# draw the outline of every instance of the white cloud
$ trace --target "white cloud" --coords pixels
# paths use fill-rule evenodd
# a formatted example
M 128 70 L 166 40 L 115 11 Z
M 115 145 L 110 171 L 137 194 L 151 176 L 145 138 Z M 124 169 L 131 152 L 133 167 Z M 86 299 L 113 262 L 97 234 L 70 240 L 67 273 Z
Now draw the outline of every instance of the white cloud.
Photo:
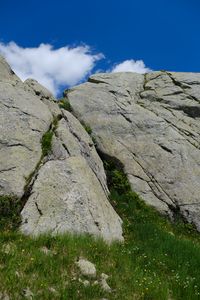
M 21 47 L 14 42 L 11 42 L 7 44 L 0 42 L 0 53 L 4 56 L 15 72 L 22 80 L 26 80 L 28 78 L 33 78 L 50 90 L 56 96 L 62 86 L 72 86 L 77 84 L 82 80 L 84 80 L 86 76 L 90 74 L 93 69 L 96 65 L 97 61 L 104 58 L 103 54 L 93 54 L 89 46 L 85 45 L 71 48 L 67 46 L 58 49 L 54 49 L 52 45 L 43 43 L 34 48 L 25 48 Z M 144 73 L 151 72 L 151 69 L 145 66 L 144 62 L 141 60 L 126 60 L 116 65 L 111 69 L 106 72 L 129 72 Z
M 89 46 L 79 46 L 72 48 L 66 46 L 55 50 L 51 44 L 42 44 L 34 48 L 24 48 L 19 46 L 14 42 L 7 43 L 9 44 L 0 43 L 0 53 L 4 56 L 15 72 L 22 80 L 29 78 L 35 79 L 46 87 L 55 94 L 57 94 L 61 85 L 71 86 L 76 84 L 86 77 L 85 76 L 89 74 L 94 67 L 97 61 L 103 58 L 103 54 L 92 54 Z
M 114 66 L 114 68 L 110 71 L 113 72 L 131 72 L 142 73 L 140 74 L 151 72 L 152 70 L 145 66 L 144 62 L 141 60 L 136 60 L 130 59 L 132 60 L 126 60 L 123 62 Z

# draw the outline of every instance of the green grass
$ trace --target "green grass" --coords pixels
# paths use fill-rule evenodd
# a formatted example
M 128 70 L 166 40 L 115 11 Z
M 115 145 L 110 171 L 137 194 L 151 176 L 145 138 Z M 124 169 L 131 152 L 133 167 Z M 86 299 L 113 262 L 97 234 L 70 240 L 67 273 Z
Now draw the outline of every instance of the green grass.
M 92 129 L 90 126 L 90 125 L 87 124 L 82 121 L 81 123 L 85 130 L 90 136 L 92 140 L 94 145 L 97 146 L 97 143 L 96 138 L 93 134 Z
M 153 299 L 158 300 L 180 299 L 191 300 L 200 299 L 200 236 L 191 225 L 189 226 L 180 218 L 173 224 L 156 212 L 153 208 L 146 206 L 142 200 L 132 191 L 126 177 L 120 167 L 116 170 L 116 163 L 110 160 L 104 164 L 107 170 L 109 187 L 111 191 L 110 200 L 124 222 L 124 236 L 125 240 L 123 244 L 115 243 L 108 245 L 99 239 L 95 239 L 90 236 L 76 236 L 64 235 L 55 237 L 43 236 L 36 238 L 25 237 L 12 230 L 0 231 L 0 292 L 6 291 L 11 299 L 24 299 L 23 290 L 29 288 L 34 295 L 32 299 L 41 299 L 98 300 L 102 298 L 124 300 L 142 299 L 147 300 Z M 97 265 L 97 280 L 102 272 L 109 275 L 108 283 L 113 290 L 111 294 L 102 291 L 99 285 L 92 285 L 95 279 L 90 280 L 91 285 L 85 288 L 78 278 L 84 279 L 74 263 L 81 255 Z M 47 255 L 41 251 L 42 247 L 47 247 L 50 251 Z
M 87 124 L 82 121 L 81 123 L 87 133 L 90 135 L 92 134 L 92 130 L 90 126 L 90 125 Z
M 54 131 L 50 130 L 43 135 L 41 143 L 42 147 L 42 153 L 43 157 L 47 156 L 51 151 L 51 146 L 53 134 L 53 132 Z
M 58 104 L 60 108 L 64 109 L 70 112 L 72 112 L 72 108 L 69 101 L 66 97 L 62 97 L 64 98 L 58 100 Z

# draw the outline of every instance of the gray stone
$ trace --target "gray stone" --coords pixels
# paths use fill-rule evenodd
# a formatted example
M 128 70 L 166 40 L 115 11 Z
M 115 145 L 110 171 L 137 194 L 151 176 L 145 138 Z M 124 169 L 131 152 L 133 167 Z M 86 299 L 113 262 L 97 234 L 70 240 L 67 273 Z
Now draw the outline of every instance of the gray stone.
M 80 258 L 76 263 L 76 264 L 80 270 L 81 274 L 90 278 L 95 278 L 96 276 L 96 268 L 94 264 L 87 260 L 83 258 Z
M 30 300 L 33 299 L 34 295 L 28 286 L 26 289 L 23 289 L 23 293 L 24 297 Z
M 4 293 L 0 292 L 0 300 L 9 300 L 10 298 L 7 293 Z
M 56 295 L 59 295 L 58 291 L 54 288 L 53 287 L 49 287 L 48 290 L 52 293 Z
M 16 82 L 21 82 L 21 81 L 13 71 L 8 64 L 5 59 L 1 56 L 0 57 L 0 82 L 8 82 L 13 85 L 15 85 L 18 83 Z
M 110 286 L 108 285 L 107 280 L 109 277 L 107 274 L 102 273 L 101 276 L 100 283 L 101 287 L 103 290 L 104 291 L 110 293 L 112 290 Z
M 82 280 L 80 277 L 79 280 L 80 284 L 81 283 L 86 287 L 90 285 L 90 282 L 87 280 Z
M 25 88 L 25 90 L 27 85 L 27 90 L 31 92 L 35 95 L 39 96 L 41 99 L 41 100 L 46 98 L 47 99 L 52 99 L 53 101 L 54 97 L 53 94 L 43 86 L 35 80 L 33 79 L 29 79 L 25 80 L 24 84 Z
M 165 72 L 153 72 L 145 75 L 130 73 L 98 74 L 91 77 L 88 82 L 75 87 L 66 93 L 75 114 L 79 119 L 90 126 L 95 137 L 98 149 L 102 152 L 121 161 L 133 189 L 149 204 L 153 206 L 161 212 L 173 218 L 178 210 L 188 222 L 195 224 L 200 231 L 200 170 L 199 166 L 200 158 L 200 74 Z
M 52 160 L 45 163 L 41 168 L 32 189 L 32 192 L 22 212 L 22 221 L 21 230 L 26 234 L 32 234 L 37 235 L 46 232 L 51 232 L 54 234 L 62 232 L 90 233 L 104 237 L 105 240 L 122 239 L 121 222 L 119 218 L 109 203 L 101 186 L 97 178 L 83 157 L 73 156 L 65 160 Z
M 51 250 L 44 246 L 40 248 L 40 251 L 45 254 L 47 255 L 51 255 L 52 254 Z
M 62 111 L 62 119 L 58 122 L 52 142 L 52 154 L 49 161 L 46 161 L 41 167 L 32 188 L 31 194 L 22 212 L 22 221 L 21 230 L 26 234 L 30 234 L 37 235 L 46 232 L 50 232 L 54 234 L 67 232 L 86 233 L 90 233 L 102 237 L 109 242 L 113 240 L 123 240 L 122 235 L 121 220 L 107 200 L 108 191 L 106 183 L 106 178 L 102 162 L 96 152 L 94 146 L 91 147 L 92 141 L 80 123 L 68 112 Z
M 0 196 L 5 195 L 16 196 L 23 199 L 24 206 L 21 213 L 22 221 L 20 229 L 24 234 L 36 235 L 48 232 L 54 234 L 67 232 L 80 233 L 89 233 L 103 237 L 106 241 L 123 240 L 122 233 L 121 220 L 108 201 L 108 190 L 103 165 L 95 149 L 93 142 L 79 121 L 68 112 L 60 109 L 51 93 L 34 80 L 28 80 L 24 83 L 14 74 L 4 59 L 0 57 Z M 41 141 L 43 136 L 49 130 L 53 131 L 51 151 L 43 158 Z

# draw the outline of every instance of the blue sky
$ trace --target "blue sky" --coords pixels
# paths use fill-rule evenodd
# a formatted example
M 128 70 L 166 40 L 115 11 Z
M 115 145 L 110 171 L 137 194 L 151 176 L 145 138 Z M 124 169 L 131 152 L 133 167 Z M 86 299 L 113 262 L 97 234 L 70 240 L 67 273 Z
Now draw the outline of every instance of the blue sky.
M 142 0 L 138 1 L 130 0 L 103 0 L 99 1 L 83 0 L 30 1 L 18 0 L 19 1 L 12 0 L 8 1 L 2 0 L 1 5 L 0 32 L 0 41 L 4 48 L 4 56 L 11 56 L 11 53 L 7 54 L 9 42 L 14 41 L 23 51 L 23 48 L 37 48 L 42 43 L 52 45 L 51 51 L 62 47 L 75 48 L 81 45 L 88 45 L 87 50 L 82 49 L 84 54 L 94 58 L 83 69 L 82 79 L 88 73 L 92 73 L 98 70 L 106 71 L 111 70 L 116 65 L 128 60 L 142 60 L 147 68 L 154 70 L 158 70 L 162 69 L 175 71 L 200 72 L 200 0 Z M 72 85 L 81 80 L 81 73 L 76 80 L 70 83 L 66 80 L 66 85 Z M 94 55 L 103 54 L 95 59 Z M 15 68 L 15 63 L 11 58 L 12 63 Z

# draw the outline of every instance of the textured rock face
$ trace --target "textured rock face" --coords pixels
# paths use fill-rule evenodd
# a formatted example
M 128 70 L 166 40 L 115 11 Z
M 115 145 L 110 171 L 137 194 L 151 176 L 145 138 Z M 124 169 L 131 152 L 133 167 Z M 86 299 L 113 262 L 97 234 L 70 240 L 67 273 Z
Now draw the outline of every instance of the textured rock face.
M 25 91 L 23 87 L 25 87 L 11 71 L 5 61 L 0 66 L 0 74 L 4 74 L 0 78 L 0 195 L 11 194 L 22 197 L 24 191 L 24 187 L 26 183 L 26 179 L 35 168 L 42 154 L 40 141 L 44 133 L 48 130 L 53 118 L 53 117 L 48 108 L 41 102 L 39 98 Z
M 144 75 L 129 73 L 101 74 L 92 76 L 88 82 L 72 89 L 66 93 L 76 116 L 81 120 L 90 125 L 96 138 L 97 144 L 100 151 L 118 159 L 123 163 L 125 172 L 127 174 L 133 190 L 139 193 L 147 203 L 157 208 L 160 212 L 172 216 L 178 211 L 190 222 L 195 224 L 198 230 L 200 230 L 200 144 L 200 74 L 185 73 L 154 72 Z
M 22 199 L 25 204 L 21 213 L 22 217 L 21 231 L 27 234 L 37 235 L 48 231 L 54 234 L 61 232 L 89 233 L 102 236 L 105 240 L 122 240 L 121 220 L 115 212 L 108 200 L 108 192 L 103 164 L 98 155 L 91 139 L 77 119 L 68 112 L 60 109 L 53 101 L 52 94 L 34 80 L 28 80 L 24 83 L 14 74 L 4 59 L 0 58 L 0 196 L 5 195 L 16 196 Z M 51 150 L 46 154 L 42 153 L 42 147 L 41 142 L 44 134 L 49 131 L 52 135 Z

